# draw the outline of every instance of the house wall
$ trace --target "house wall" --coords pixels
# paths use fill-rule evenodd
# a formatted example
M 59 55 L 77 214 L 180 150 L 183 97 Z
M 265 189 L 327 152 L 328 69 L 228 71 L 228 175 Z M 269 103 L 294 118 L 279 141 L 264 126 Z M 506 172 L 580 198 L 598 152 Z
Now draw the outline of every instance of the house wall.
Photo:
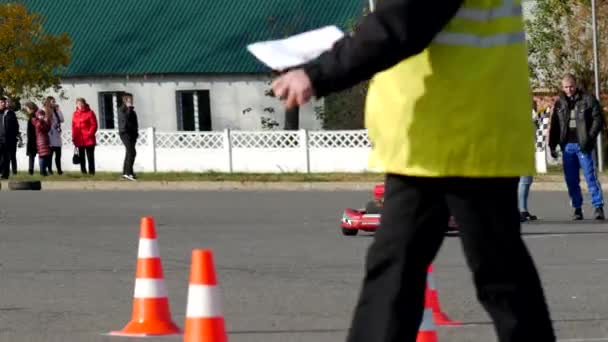
M 141 128 L 153 127 L 161 131 L 174 131 L 178 129 L 176 92 L 182 90 L 210 90 L 211 125 L 213 130 L 233 129 L 242 130 L 262 130 L 261 117 L 271 117 L 281 125 L 276 129 L 282 129 L 284 124 L 284 111 L 281 103 L 277 99 L 265 96 L 265 91 L 269 89 L 270 78 L 262 76 L 239 75 L 235 76 L 156 76 L 140 77 L 63 79 L 62 86 L 66 99 L 61 99 L 53 92 L 66 118 L 66 123 L 70 123 L 75 106 L 75 98 L 84 97 L 99 117 L 101 108 L 99 101 L 99 92 L 127 91 L 133 94 Z M 316 119 L 314 108 L 323 105 L 322 101 L 313 101 L 300 109 L 300 128 L 314 130 L 322 128 L 321 122 Z M 275 113 L 268 113 L 263 110 L 268 107 L 274 108 Z M 251 111 L 244 112 L 247 108 Z

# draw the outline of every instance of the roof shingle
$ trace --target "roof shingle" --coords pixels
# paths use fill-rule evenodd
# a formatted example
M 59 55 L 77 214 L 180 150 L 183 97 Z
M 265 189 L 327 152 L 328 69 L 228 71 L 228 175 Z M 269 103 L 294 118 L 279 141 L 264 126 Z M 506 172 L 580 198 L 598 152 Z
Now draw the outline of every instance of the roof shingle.
M 258 62 L 246 49 L 246 45 L 256 41 L 281 38 L 289 35 L 331 24 L 346 29 L 351 21 L 361 16 L 368 0 L 360 0 L 161 0 L 19 0 L 32 11 L 41 13 L 45 18 L 45 29 L 53 33 L 68 32 L 73 42 L 72 62 L 63 76 L 207 73 L 251 73 L 268 72 L 267 68 Z M 0 3 L 14 2 L 10 0 L 0 0 Z

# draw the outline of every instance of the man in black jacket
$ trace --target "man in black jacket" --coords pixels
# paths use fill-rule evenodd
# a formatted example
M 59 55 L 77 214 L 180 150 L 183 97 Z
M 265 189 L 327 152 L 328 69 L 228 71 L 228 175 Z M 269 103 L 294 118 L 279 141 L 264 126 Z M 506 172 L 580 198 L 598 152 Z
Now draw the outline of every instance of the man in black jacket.
M 136 144 L 139 134 L 139 128 L 137 115 L 134 109 L 133 102 L 133 95 L 127 93 L 122 96 L 123 105 L 120 108 L 118 117 L 119 133 L 126 150 L 123 167 L 123 175 L 122 177 L 128 180 L 134 181 L 136 178 L 133 168 L 136 156 Z
M 492 318 L 500 342 L 552 342 L 556 340 L 541 284 L 535 266 L 522 238 L 517 205 L 517 176 L 533 168 L 532 138 L 528 150 L 522 151 L 482 133 L 486 123 L 482 114 L 487 111 L 492 125 L 506 119 L 518 127 L 514 130 L 501 130 L 502 137 L 518 141 L 522 131 L 515 131 L 529 124 L 529 111 L 507 109 L 501 104 L 498 109 L 482 108 L 479 103 L 499 102 L 510 96 L 501 90 L 515 95 L 518 109 L 530 103 L 524 28 L 520 2 L 507 0 L 381 0 L 375 11 L 363 19 L 353 35 L 346 35 L 315 60 L 285 73 L 273 82 L 273 92 L 290 108 L 305 105 L 312 96 L 321 97 L 351 87 L 359 82 L 373 77 L 366 103 L 366 121 L 370 122 L 376 141 L 376 155 L 387 167 L 385 200 L 382 210 L 382 220 L 367 254 L 363 284 L 347 338 L 347 342 L 415 342 L 419 331 L 432 326 L 432 313 L 423 309 L 426 272 L 443 242 L 445 222 L 452 212 L 459 224 L 468 265 L 472 271 L 479 300 Z M 470 144 L 461 143 L 455 150 L 446 142 L 427 147 L 416 138 L 439 139 L 444 131 L 441 121 L 448 116 L 451 123 Z M 452 89 L 460 80 L 464 86 L 456 92 L 467 96 L 449 98 Z M 515 164 L 510 172 L 493 166 L 507 161 Z M 476 165 L 475 159 L 482 154 L 484 161 Z M 443 151 L 453 151 L 454 155 L 437 153 L 443 147 Z M 475 172 L 488 175 L 484 177 L 475 177 Z M 467 171 L 458 171 L 463 166 L 472 168 Z
M 15 113 L 8 108 L 8 99 L 5 97 L 1 97 L 0 100 L 0 170 L 2 179 L 8 179 L 10 174 L 11 153 L 16 147 L 18 140 L 19 124 Z
M 562 92 L 556 102 L 553 110 L 549 138 L 549 145 L 552 157 L 557 158 L 556 147 L 560 146 L 562 153 L 564 174 L 574 212 L 573 219 L 578 220 L 583 220 L 583 213 L 582 209 L 583 199 L 581 191 L 579 173 L 582 168 L 591 196 L 595 220 L 605 220 L 603 208 L 603 193 L 596 172 L 593 157 L 593 152 L 596 145 L 597 138 L 604 128 L 604 120 L 602 111 L 599 101 L 592 95 L 577 88 L 575 76 L 568 74 L 562 80 Z

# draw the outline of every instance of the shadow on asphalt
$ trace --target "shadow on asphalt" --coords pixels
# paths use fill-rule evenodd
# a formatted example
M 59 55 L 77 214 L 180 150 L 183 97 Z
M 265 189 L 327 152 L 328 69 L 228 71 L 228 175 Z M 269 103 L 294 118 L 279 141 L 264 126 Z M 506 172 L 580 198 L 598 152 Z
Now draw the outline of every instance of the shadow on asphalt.
M 230 331 L 229 334 L 236 335 L 243 334 L 241 335 L 258 334 L 286 334 L 309 333 L 339 333 L 346 332 L 347 329 L 298 329 L 291 330 L 287 329 L 281 330 L 244 330 Z M 608 321 L 608 318 L 599 317 L 601 318 L 591 318 L 569 319 L 554 319 L 553 322 L 556 323 L 581 322 L 587 322 Z M 493 321 L 472 321 L 468 322 L 462 322 L 462 325 L 458 326 L 443 325 L 437 327 L 446 328 L 454 328 L 470 326 L 487 325 L 493 325 Z
M 565 235 L 608 235 L 608 229 L 605 231 L 583 231 L 579 230 L 575 231 L 554 231 L 532 232 L 522 232 L 522 236 L 534 236 Z M 350 238 L 373 238 L 375 234 L 371 233 L 365 234 L 358 234 L 357 236 L 347 237 Z M 445 237 L 459 237 L 460 234 L 457 232 L 449 232 L 445 234 Z
M 227 332 L 230 334 L 237 335 L 242 334 L 246 335 L 255 334 L 285 334 L 308 333 L 339 333 L 346 332 L 348 329 L 306 329 L 296 330 L 298 329 L 290 330 L 287 329 L 283 330 L 251 330 L 231 331 Z
M 598 221 L 589 219 L 581 221 L 567 220 L 569 219 L 561 220 L 549 220 L 544 219 L 528 222 L 523 223 L 522 226 L 548 225 L 558 224 L 561 225 L 571 225 L 575 226 L 582 225 L 595 225 L 599 226 L 603 225 L 607 225 L 608 221 Z

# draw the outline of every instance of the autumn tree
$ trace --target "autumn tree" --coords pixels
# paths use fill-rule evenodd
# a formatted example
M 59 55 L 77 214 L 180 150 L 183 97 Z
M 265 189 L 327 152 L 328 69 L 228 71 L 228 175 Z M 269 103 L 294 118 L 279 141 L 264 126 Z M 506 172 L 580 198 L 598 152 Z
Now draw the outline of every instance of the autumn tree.
M 36 13 L 30 13 L 24 5 L 15 3 L 8 4 L 0 4 L 0 57 L 0 94 L 16 99 L 21 98 L 39 98 L 49 89 L 59 90 L 60 78 L 60 72 L 70 64 L 71 46 L 71 41 L 67 34 L 52 35 L 43 30 L 43 17 Z

